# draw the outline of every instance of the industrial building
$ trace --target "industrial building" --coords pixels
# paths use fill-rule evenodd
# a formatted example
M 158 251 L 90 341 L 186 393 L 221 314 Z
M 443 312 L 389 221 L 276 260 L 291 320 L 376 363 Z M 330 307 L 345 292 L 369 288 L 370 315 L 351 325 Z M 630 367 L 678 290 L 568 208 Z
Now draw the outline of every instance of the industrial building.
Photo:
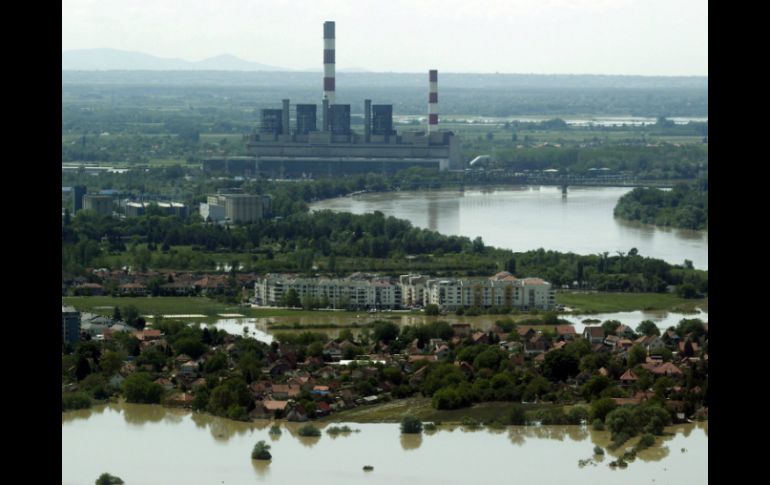
M 188 217 L 188 209 L 185 204 L 178 202 L 152 202 L 126 202 L 125 207 L 125 213 L 126 217 L 135 217 L 145 215 L 148 208 L 152 205 L 156 206 L 164 215 L 172 215 L 184 218 Z
M 91 194 L 85 194 L 82 198 L 83 203 L 82 205 L 82 209 L 95 211 L 99 216 L 111 216 L 113 211 L 113 197 L 109 195 Z
M 260 129 L 250 137 L 247 150 L 254 164 L 254 172 L 273 178 L 279 178 L 303 175 L 325 175 L 376 172 L 391 172 L 415 166 L 446 170 L 463 168 L 458 138 L 450 131 L 440 130 L 438 123 L 438 72 L 430 69 L 428 79 L 428 130 L 397 133 L 393 126 L 393 105 L 371 103 L 370 99 L 363 100 L 364 127 L 362 134 L 351 130 L 351 104 L 335 104 L 336 91 L 335 72 L 336 55 L 335 48 L 335 22 L 325 22 L 323 30 L 324 46 L 324 65 L 323 94 L 319 118 L 317 104 L 295 104 L 295 116 L 292 124 L 290 99 L 283 99 L 281 108 L 262 109 Z M 207 167 L 211 170 L 217 164 L 210 162 Z
M 200 213 L 204 220 L 209 220 L 213 222 L 222 222 L 247 223 L 262 219 L 270 216 L 272 203 L 271 197 L 267 195 L 260 195 L 236 193 L 223 193 L 225 194 L 209 195 L 206 203 L 200 203 Z
M 538 278 L 527 278 L 519 279 L 506 272 L 501 272 L 490 278 L 433 278 L 422 275 L 403 275 L 396 279 L 356 274 L 348 278 L 301 278 L 289 275 L 271 275 L 258 279 L 255 285 L 255 304 L 267 306 L 278 306 L 284 304 L 284 297 L 289 290 L 293 290 L 300 299 L 310 298 L 334 308 L 386 308 L 393 309 L 419 307 L 434 304 L 443 310 L 453 311 L 461 307 L 543 309 L 553 308 L 555 301 L 553 285 Z

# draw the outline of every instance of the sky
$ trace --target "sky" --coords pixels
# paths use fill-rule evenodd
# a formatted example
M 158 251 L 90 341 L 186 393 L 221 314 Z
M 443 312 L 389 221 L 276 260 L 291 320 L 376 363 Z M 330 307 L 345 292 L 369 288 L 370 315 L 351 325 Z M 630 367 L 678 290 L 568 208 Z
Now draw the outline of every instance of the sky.
M 322 23 L 328 19 L 336 22 L 336 69 L 363 69 L 376 72 L 422 72 L 434 68 L 444 72 L 643 75 L 652 76 L 708 76 L 708 0 L 207 0 L 62 0 L 62 50 L 108 48 L 141 52 L 158 56 L 196 61 L 228 53 L 249 61 L 292 69 L 322 69 Z

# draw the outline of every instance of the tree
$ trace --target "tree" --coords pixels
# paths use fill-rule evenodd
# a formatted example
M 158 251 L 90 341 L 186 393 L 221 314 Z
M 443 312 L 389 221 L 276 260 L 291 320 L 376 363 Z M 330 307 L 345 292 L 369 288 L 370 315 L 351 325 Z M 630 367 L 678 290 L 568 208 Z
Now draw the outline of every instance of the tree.
M 152 382 L 146 374 L 142 373 L 136 373 L 130 375 L 123 381 L 122 388 L 128 402 L 154 404 L 159 404 L 163 393 L 163 389 L 159 384 Z
M 591 404 L 591 416 L 592 420 L 598 419 L 604 421 L 607 415 L 616 408 L 619 407 L 618 406 L 613 399 L 608 397 L 598 399 Z
M 388 343 L 394 340 L 398 337 L 400 331 L 399 326 L 391 322 L 385 321 L 377 321 L 374 325 L 372 329 L 373 334 L 375 341 L 383 341 Z
M 439 315 L 440 311 L 438 305 L 434 304 L 429 304 L 425 306 L 425 314 L 429 316 L 434 316 Z
M 563 349 L 546 352 L 543 368 L 543 375 L 553 381 L 563 381 L 578 374 L 580 361 L 578 357 L 572 354 L 567 352 Z
M 272 457 L 269 451 L 271 446 L 267 444 L 262 439 L 256 443 L 252 451 L 251 455 L 252 459 L 263 460 L 270 460 Z
M 638 344 L 633 346 L 630 350 L 628 354 L 628 367 L 634 367 L 645 362 L 646 361 L 647 353 L 643 346 Z
M 120 370 L 123 364 L 125 358 L 125 354 L 119 351 L 105 350 L 102 355 L 99 364 L 102 372 L 107 376 L 112 376 Z
M 125 483 L 121 478 L 112 475 L 108 473 L 102 473 L 95 482 L 95 485 L 121 485 Z
M 647 336 L 660 336 L 660 331 L 653 321 L 649 320 L 644 320 L 636 327 L 635 331 L 639 334 Z
M 139 318 L 139 311 L 135 306 L 131 305 L 126 305 L 123 309 L 122 313 L 124 317 L 126 324 L 131 326 L 135 326 L 137 318 Z
M 416 417 L 411 415 L 407 415 L 402 419 L 401 424 L 401 432 L 405 434 L 421 434 L 423 426 L 421 420 Z
M 113 308 L 113 312 L 112 319 L 117 322 L 122 320 L 122 315 L 119 307 L 117 305 Z

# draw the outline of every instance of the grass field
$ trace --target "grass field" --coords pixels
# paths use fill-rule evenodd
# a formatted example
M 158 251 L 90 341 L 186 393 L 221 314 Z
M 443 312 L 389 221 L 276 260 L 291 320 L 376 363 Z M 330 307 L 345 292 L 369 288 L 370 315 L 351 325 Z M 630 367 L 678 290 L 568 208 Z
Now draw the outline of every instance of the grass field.
M 205 297 L 123 297 L 94 296 L 90 297 L 62 297 L 63 305 L 70 305 L 81 311 L 85 311 L 107 315 L 111 315 L 113 306 L 123 307 L 131 305 L 136 307 L 141 314 L 203 314 L 216 319 L 220 313 L 238 313 L 250 318 L 271 317 L 294 317 L 337 316 L 344 318 L 354 317 L 362 312 L 337 312 L 294 310 L 277 308 L 263 309 L 257 309 L 233 305 L 226 305 Z
M 601 313 L 643 310 L 660 310 L 692 312 L 697 307 L 707 307 L 707 299 L 683 299 L 671 294 L 651 293 L 623 293 L 601 292 L 586 293 L 570 292 L 556 292 L 556 303 L 571 307 L 582 313 Z
M 361 406 L 353 409 L 340 412 L 321 419 L 321 422 L 341 422 L 374 423 L 399 422 L 405 415 L 414 415 L 425 421 L 439 421 L 443 423 L 459 423 L 465 418 L 471 418 L 480 422 L 488 422 L 503 419 L 513 406 L 513 402 L 487 402 L 477 404 L 471 407 L 452 410 L 437 410 L 431 407 L 431 398 L 417 397 L 395 400 L 387 403 Z M 525 411 L 531 411 L 545 407 L 553 406 L 549 404 L 523 404 Z

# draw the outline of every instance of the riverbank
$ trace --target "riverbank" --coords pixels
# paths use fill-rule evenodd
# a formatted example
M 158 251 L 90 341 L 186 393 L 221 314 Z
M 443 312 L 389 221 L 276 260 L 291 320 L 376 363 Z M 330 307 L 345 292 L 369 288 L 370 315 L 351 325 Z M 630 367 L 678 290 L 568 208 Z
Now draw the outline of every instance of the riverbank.
M 695 313 L 697 308 L 701 308 L 707 311 L 708 305 L 708 298 L 700 299 L 684 299 L 673 294 L 663 293 L 631 293 L 575 291 L 558 291 L 556 295 L 556 303 L 574 309 L 574 313 L 606 313 L 636 311 L 651 311 L 662 310 L 680 313 Z

